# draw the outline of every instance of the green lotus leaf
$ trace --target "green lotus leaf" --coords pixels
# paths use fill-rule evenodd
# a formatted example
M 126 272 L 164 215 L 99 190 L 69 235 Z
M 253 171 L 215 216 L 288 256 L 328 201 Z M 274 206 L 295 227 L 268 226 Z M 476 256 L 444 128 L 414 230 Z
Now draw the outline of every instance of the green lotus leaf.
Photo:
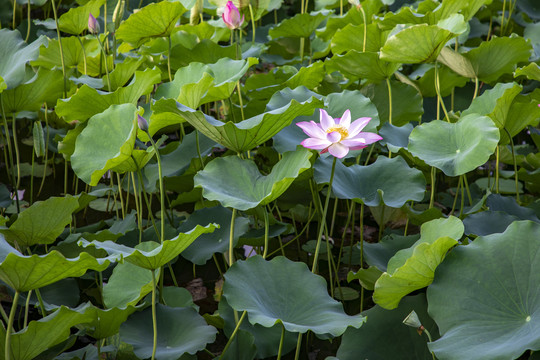
M 444 45 L 452 38 L 456 36 L 453 32 L 435 25 L 420 24 L 411 26 L 388 38 L 381 50 L 380 56 L 382 60 L 394 62 L 411 64 L 435 61 Z
M 236 152 L 241 152 L 250 150 L 266 141 L 292 122 L 296 117 L 304 115 L 312 115 L 315 109 L 322 106 L 321 102 L 313 97 L 308 100 L 300 103 L 294 100 L 286 105 L 279 108 L 265 112 L 261 114 L 238 123 L 230 121 L 224 123 L 199 111 L 194 110 L 177 103 L 178 113 L 188 122 L 198 130 L 209 138 Z
M 437 60 L 445 65 L 461 76 L 469 78 L 476 78 L 476 72 L 472 64 L 469 59 L 461 54 L 454 51 L 447 47 L 443 47 L 437 59 Z
M 4 110 L 7 114 L 17 113 L 24 110 L 29 111 L 36 111 L 40 109 L 45 101 L 53 106 L 57 99 L 62 97 L 63 89 L 63 80 L 61 71 L 53 70 L 48 70 L 44 68 L 40 68 L 35 76 L 28 82 L 20 85 L 12 89 L 7 89 L 2 92 L 2 102 Z
M 384 123 L 381 127 L 379 131 L 379 135 L 383 137 L 380 143 L 386 145 L 391 152 L 397 152 L 401 149 L 407 149 L 410 134 L 414 128 L 412 124 L 407 124 L 401 127 L 394 126 L 388 123 Z
M 529 79 L 533 80 L 540 81 L 540 66 L 535 63 L 531 63 L 524 67 L 518 68 L 514 71 L 514 77 L 522 76 L 526 76 Z
M 538 107 L 538 100 L 534 99 L 530 96 L 518 95 L 514 100 L 511 105 L 507 115 L 504 127 L 509 132 L 511 137 L 514 137 L 527 127 L 530 126 L 536 127 L 540 119 L 540 107 Z M 509 139 L 506 131 L 501 131 L 501 144 L 509 144 Z
M 352 50 L 343 55 L 336 55 L 329 60 L 326 61 L 326 67 L 329 72 L 334 71 L 339 71 L 347 77 L 367 79 L 376 83 L 380 82 L 391 76 L 402 64 L 383 61 L 379 58 L 379 54 L 375 52 L 361 52 L 354 50 Z
M 39 54 L 39 47 L 47 42 L 46 37 L 42 36 L 30 44 L 26 44 L 23 40 L 19 31 L 11 31 L 5 28 L 0 30 L 0 75 L 6 84 L 8 89 L 13 89 L 25 81 L 25 69 L 27 63 L 37 58 Z
M 72 8 L 58 18 L 58 24 L 60 31 L 74 35 L 80 35 L 83 31 L 88 30 L 88 20 L 91 13 L 96 19 L 99 15 L 99 10 L 101 6 L 105 3 L 105 0 L 92 0 L 81 6 Z
M 188 44 L 180 43 L 174 46 L 171 50 L 171 69 L 178 69 L 187 66 L 194 62 L 199 62 L 209 64 L 215 63 L 223 58 L 227 58 L 236 59 L 236 45 L 222 46 L 208 39 L 204 39 L 199 42 L 195 42 L 194 44 Z
M 219 201 L 224 207 L 231 207 L 242 211 L 254 208 L 259 205 L 265 205 L 278 198 L 290 185 L 298 175 L 311 167 L 310 158 L 312 153 L 306 149 L 300 149 L 296 151 L 284 153 L 282 158 L 272 169 L 269 175 L 265 176 L 261 175 L 255 163 L 250 160 L 243 160 L 235 156 L 231 156 L 214 159 L 201 171 L 194 176 L 195 187 L 201 187 L 205 198 Z
M 70 37 L 62 37 L 62 47 L 64 60 L 64 64 L 67 69 L 82 65 L 84 71 L 84 55 L 83 50 L 77 37 L 74 36 Z M 35 60 L 31 62 L 32 66 L 38 66 L 52 69 L 55 67 L 61 68 L 62 59 L 61 59 L 58 40 L 54 39 L 49 39 L 47 47 L 43 46 L 40 48 L 39 57 Z M 83 44 L 85 53 L 88 54 L 93 53 L 100 48 L 96 39 L 84 37 L 79 38 Z
M 473 234 L 479 236 L 483 236 L 498 233 L 503 233 L 508 227 L 512 223 L 520 220 L 517 216 L 511 215 L 503 211 L 492 211 L 488 210 L 469 215 L 468 217 L 464 219 L 465 230 L 466 234 Z
M 412 121 L 419 121 L 424 113 L 423 104 L 423 98 L 415 88 L 409 85 L 400 82 L 390 81 L 392 96 L 392 125 L 398 126 L 402 126 Z M 376 107 L 381 123 L 385 123 L 389 121 L 389 103 L 388 86 L 386 82 L 376 84 L 372 84 L 368 85 L 362 89 L 362 93 L 370 99 Z
M 291 18 L 286 19 L 284 20 L 276 26 L 270 29 L 268 33 L 272 40 L 281 37 L 293 37 L 308 38 L 328 16 L 326 12 L 315 12 L 311 13 L 297 14 Z
M 84 85 L 69 99 L 59 99 L 56 106 L 55 110 L 59 117 L 63 117 L 66 122 L 76 120 L 83 122 L 91 117 L 104 111 L 112 105 L 116 105 L 128 103 L 136 104 L 141 96 L 149 93 L 153 90 L 153 86 L 161 80 L 161 72 L 156 68 L 136 72 L 133 80 L 128 86 L 119 88 L 115 91 L 111 93 L 105 93 Z
M 446 219 L 437 219 L 423 224 L 421 230 L 421 238 L 409 248 L 400 250 L 389 260 L 387 270 L 379 278 L 375 284 L 373 299 L 378 305 L 386 309 L 395 309 L 404 296 L 414 291 L 427 286 L 432 282 L 436 268 L 443 261 L 448 250 L 457 244 L 464 231 L 464 226 L 458 218 L 452 217 Z
M 229 248 L 229 243 L 232 211 L 220 206 L 210 208 L 205 208 L 194 211 L 186 221 L 179 226 L 178 231 L 182 232 L 191 229 L 197 225 L 208 224 L 210 218 L 215 223 L 219 224 L 219 228 L 210 234 L 203 234 L 199 236 L 196 242 L 192 244 L 182 252 L 182 256 L 197 265 L 203 265 L 216 253 L 225 253 Z M 249 226 L 249 222 L 247 218 L 236 216 L 234 225 L 233 246 L 236 246 L 239 237 L 248 231 Z
M 7 90 L 7 85 L 3 78 L 0 75 L 0 95 L 6 88 Z
M 516 83 L 497 83 L 493 89 L 487 90 L 480 96 L 474 99 L 468 109 L 462 112 L 462 116 L 474 113 L 488 116 L 492 119 L 499 129 L 505 128 L 506 119 L 509 113 L 509 110 L 515 97 L 521 92 L 522 87 Z
M 409 360 L 431 360 L 432 356 L 427 347 L 427 339 L 424 335 L 420 336 L 415 328 L 404 325 L 403 321 L 414 309 L 423 325 L 435 339 L 438 333 L 435 323 L 428 315 L 425 295 L 422 294 L 404 298 L 397 309 L 389 311 L 377 306 L 361 313 L 369 319 L 360 329 L 349 328 L 344 334 L 336 356 L 341 360 L 355 360 L 359 359 L 382 360 L 392 359 Z
M 318 37 L 325 41 L 329 41 L 338 30 L 350 24 L 355 25 L 363 25 L 364 23 L 362 12 L 356 6 L 351 6 L 350 10 L 343 16 L 337 15 L 331 15 L 328 19 L 325 27 L 317 31 L 317 37 Z M 361 3 L 366 15 L 366 20 L 370 23 L 373 16 L 378 14 L 384 5 L 380 0 L 369 0 Z
M 169 37 L 181 15 L 186 11 L 180 2 L 173 2 L 165 1 L 163 2 L 150 4 L 140 9 L 140 11 L 134 13 L 117 28 L 116 35 L 117 39 L 127 42 L 136 47 L 138 47 L 153 37 Z
M 93 186 L 97 184 L 102 176 L 109 170 L 119 165 L 131 156 L 135 142 L 138 127 L 137 122 L 137 115 L 135 106 L 131 104 L 124 104 L 122 105 L 113 105 L 103 112 L 93 116 L 88 120 L 88 124 L 82 131 L 77 138 L 73 155 L 71 157 L 72 167 L 74 171 L 80 179 Z
M 258 63 L 257 59 L 253 58 L 249 58 L 246 60 L 234 60 L 227 58 L 222 58 L 214 64 L 192 63 L 188 66 L 177 71 L 172 82 L 161 85 L 156 92 L 155 98 L 158 99 L 162 97 L 174 99 L 187 107 L 196 108 L 205 103 L 226 99 L 230 97 L 236 86 L 238 81 L 248 70 L 252 66 Z
M 359 25 L 349 24 L 336 32 L 332 39 L 331 48 L 333 54 L 340 54 L 352 50 L 359 52 L 364 52 L 364 25 Z M 389 31 L 383 31 L 377 26 L 379 25 L 373 23 L 367 26 L 367 32 L 365 48 L 365 52 L 370 52 L 377 53 L 384 44 L 388 35 Z
M 45 255 L 39 255 L 25 256 L 10 246 L 5 240 L 3 236 L 0 236 L 0 279 L 17 291 L 22 292 L 40 288 L 65 278 L 82 276 L 88 270 L 104 271 L 111 262 L 113 258 L 107 258 L 97 259 L 86 253 L 82 253 L 78 258 L 65 258 L 62 254 L 55 250 Z
M 485 163 L 494 152 L 499 140 L 499 131 L 492 120 L 488 117 L 475 114 L 470 114 L 462 117 L 457 123 L 449 123 L 437 120 L 415 127 L 410 135 L 408 148 L 411 153 L 427 163 L 441 170 L 448 176 L 458 176 L 473 170 Z
M 79 207 L 79 203 L 77 199 L 68 195 L 67 197 L 52 197 L 44 201 L 37 202 L 21 213 L 15 221 L 6 229 L 0 229 L 0 233 L 4 235 L 6 240 L 10 243 L 16 243 L 17 245 L 26 247 L 38 244 L 50 244 L 56 241 L 67 225 L 71 223 L 72 219 L 72 213 Z
M 340 336 L 350 326 L 357 328 L 364 323 L 365 319 L 362 315 L 349 316 L 344 313 L 342 306 L 328 295 L 326 283 L 323 278 L 311 273 L 305 264 L 294 262 L 284 257 L 276 257 L 269 261 L 264 260 L 261 256 L 255 256 L 243 261 L 239 261 L 232 265 L 226 273 L 223 294 L 232 308 L 238 311 L 247 311 L 250 323 L 270 327 L 280 321 L 287 331 L 304 333 L 310 330 L 316 334 L 329 334 L 333 336 Z
M 132 77 L 136 71 L 142 63 L 143 58 L 126 57 L 122 62 L 115 64 L 114 70 L 110 72 L 111 91 L 115 91 L 125 85 Z
M 369 243 L 365 241 L 363 245 L 364 249 L 364 261 L 368 264 L 377 268 L 382 271 L 387 271 L 387 266 L 390 259 L 400 250 L 409 248 L 420 238 L 419 234 L 404 236 L 393 234 L 385 236 L 378 243 Z M 360 244 L 356 244 L 356 250 L 360 251 Z
M 107 282 L 103 287 L 103 299 L 104 305 L 108 308 L 122 308 L 135 305 L 143 298 L 152 291 L 152 272 L 128 262 L 117 264 Z M 159 278 L 160 268 L 154 272 L 157 279 Z
M 93 316 L 90 313 L 84 312 L 85 305 L 72 310 L 63 306 L 51 314 L 37 321 L 31 321 L 27 327 L 11 335 L 11 358 L 19 360 L 29 360 L 38 359 L 40 354 L 50 348 L 65 341 L 71 334 L 70 330 L 73 326 L 91 321 Z M 0 336 L 5 338 L 6 331 L 4 327 L 0 327 Z M 0 345 L 0 350 L 3 355 L 5 352 L 5 343 L 2 341 Z
M 152 146 L 144 150 L 135 149 L 131 154 L 131 157 L 128 158 L 121 163 L 110 169 L 113 171 L 122 174 L 128 172 L 136 172 L 141 169 L 143 169 L 150 160 L 154 157 L 155 153 L 154 149 Z
M 332 188 L 333 195 L 341 199 L 353 199 L 368 206 L 377 206 L 383 204 L 396 208 L 403 206 L 408 200 L 421 201 L 424 197 L 426 182 L 422 172 L 408 166 L 404 159 L 398 156 L 391 159 L 380 155 L 373 164 L 367 166 L 355 165 L 347 167 L 340 162 L 336 162 L 335 173 Z M 314 177 L 317 183 L 329 183 L 332 161 L 329 157 L 323 160 L 319 158 L 314 167 Z M 402 191 L 403 187 L 407 188 L 407 192 Z
M 203 227 L 199 225 L 187 232 L 181 234 L 170 240 L 166 240 L 160 245 L 156 246 L 151 250 L 147 251 L 129 247 L 109 241 L 102 242 L 96 241 L 89 242 L 83 239 L 80 244 L 85 247 L 93 246 L 99 249 L 104 249 L 110 256 L 118 256 L 125 261 L 129 262 L 140 267 L 150 270 L 155 270 L 165 265 L 176 257 L 195 241 L 200 235 L 212 232 L 217 228 L 216 224 L 209 224 Z
M 477 77 L 482 81 L 490 83 L 495 81 L 503 74 L 511 73 L 516 69 L 516 65 L 520 63 L 526 63 L 531 55 L 532 47 L 523 37 L 513 36 L 509 37 L 497 37 L 493 38 L 489 41 L 484 41 L 476 48 L 471 50 L 463 55 L 471 62 Z
M 126 321 L 128 317 L 136 311 L 138 307 L 131 306 L 127 306 L 123 308 L 100 309 L 94 306 L 90 303 L 86 303 L 79 312 L 83 310 L 85 315 L 90 316 L 91 321 L 86 321 L 83 327 L 88 335 L 96 339 L 104 339 L 113 336 L 117 334 L 122 323 Z
M 464 87 L 468 82 L 470 80 L 457 74 L 449 68 L 445 66 L 439 66 L 438 70 L 439 82 L 439 89 L 442 97 L 449 96 L 455 88 Z M 416 82 L 417 85 L 423 97 L 436 97 L 437 93 L 435 87 L 435 67 L 431 64 L 422 64 L 414 74 L 421 74 L 420 68 L 424 68 L 422 70 L 426 70 Z
M 540 235 L 540 224 L 529 221 L 519 221 L 511 224 L 504 233 L 479 237 L 470 244 L 453 250 L 438 269 L 433 283 L 428 289 L 429 312 L 438 325 L 443 337 L 429 345 L 439 359 L 516 359 L 526 350 L 540 350 L 539 328 L 540 323 L 537 300 L 540 282 L 537 256 L 540 252 L 537 240 Z M 468 306 L 461 306 L 465 300 Z
M 207 325 L 203 317 L 198 314 L 192 307 L 178 308 L 171 308 L 157 303 L 156 312 L 156 318 L 158 338 L 155 359 L 160 360 L 178 360 L 184 353 L 194 354 L 199 351 L 205 349 L 206 345 L 215 341 L 217 331 L 214 327 Z M 152 314 L 151 309 L 147 308 L 143 311 L 132 315 L 120 328 L 120 339 L 124 342 L 133 346 L 133 351 L 138 358 L 142 359 L 151 358 L 153 347 L 153 337 Z

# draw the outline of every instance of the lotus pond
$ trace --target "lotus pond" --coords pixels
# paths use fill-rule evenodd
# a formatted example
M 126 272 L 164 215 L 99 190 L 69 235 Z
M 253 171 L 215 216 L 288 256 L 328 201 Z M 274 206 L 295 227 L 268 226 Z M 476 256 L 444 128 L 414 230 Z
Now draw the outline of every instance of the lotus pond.
M 151 3 L 147 0 L 0 0 L 0 358 L 7 360 L 220 359 L 459 360 L 540 359 L 540 65 L 540 3 L 535 0 L 285 0 L 182 0 Z

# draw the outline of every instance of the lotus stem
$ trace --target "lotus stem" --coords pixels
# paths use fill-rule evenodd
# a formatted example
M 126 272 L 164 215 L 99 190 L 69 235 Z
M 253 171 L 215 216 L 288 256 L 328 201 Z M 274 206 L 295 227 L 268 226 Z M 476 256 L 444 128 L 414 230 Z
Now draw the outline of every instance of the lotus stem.
M 171 36 L 169 36 L 168 39 L 168 50 L 167 63 L 167 67 L 168 71 L 169 81 L 172 82 L 171 65 L 171 51 L 172 43 Z
M 363 20 L 363 27 L 364 31 L 363 38 L 363 52 L 366 52 L 367 33 L 367 20 L 364 8 L 360 5 L 360 7 L 359 8 L 362 14 Z M 340 15 L 342 15 L 342 9 L 340 9 Z
M 281 335 L 280 340 L 278 351 L 277 358 L 276 360 L 280 360 L 281 358 L 283 346 L 285 332 L 285 328 L 283 324 L 284 323 L 281 323 L 282 327 Z
M 151 136 L 149 136 L 150 140 L 155 152 L 158 165 L 159 184 L 160 190 L 160 214 L 161 222 L 160 243 L 164 242 L 165 231 L 164 229 L 165 219 L 164 188 L 162 170 L 162 166 L 158 148 L 157 148 L 156 144 Z
M 269 245 L 269 221 L 268 210 L 263 205 L 264 223 L 265 232 L 264 239 L 264 247 L 263 258 L 266 259 L 268 251 Z
M 107 56 L 104 48 L 103 45 L 99 39 L 99 34 L 96 34 L 96 38 L 100 47 L 101 52 L 104 60 L 104 64 L 106 75 L 108 90 L 108 92 L 112 92 L 111 82 L 110 81 L 110 77 L 108 69 L 108 65 Z M 106 38 L 107 37 L 105 37 L 104 42 Z
M 25 305 L 25 311 L 24 315 L 23 328 L 26 328 L 28 322 L 29 306 L 32 290 L 29 290 L 27 294 L 27 297 Z
M 242 315 L 238 321 L 234 330 L 224 348 L 219 358 L 219 360 L 223 359 L 224 355 L 230 346 L 237 333 L 240 328 L 240 326 L 242 323 L 247 313 L 247 312 L 245 309 L 244 311 L 242 314 Z
M 327 195 L 322 215 L 316 247 L 313 263 L 312 269 L 312 273 L 317 273 L 317 266 L 322 236 L 325 226 L 325 221 L 332 189 L 332 187 L 334 176 L 337 157 L 336 159 L 334 156 L 333 160 L 328 189 Z
M 45 109 L 44 114 L 46 128 L 45 149 L 44 167 L 43 174 L 39 190 L 37 196 L 39 196 L 43 188 L 45 182 L 48 158 L 49 133 L 48 118 L 48 109 L 46 101 L 44 104 Z
M 252 44 L 256 43 L 255 42 L 256 34 L 256 26 L 255 22 L 253 9 L 251 4 L 250 2 L 248 6 L 249 8 L 250 14 L 252 26 Z
M 299 358 L 301 345 L 302 339 L 302 333 L 299 333 L 298 336 L 296 349 L 295 356 L 294 360 L 298 360 Z
M 152 312 L 153 334 L 153 347 L 152 351 L 151 360 L 154 360 L 155 358 L 156 351 L 157 347 L 157 326 L 156 305 L 156 282 L 155 271 L 151 269 L 152 275 Z
M 16 125 L 16 118 L 15 113 L 12 113 L 12 128 L 14 145 L 15 153 L 16 164 L 17 174 L 15 186 L 15 195 L 17 206 L 17 213 L 21 212 L 20 211 L 20 208 L 18 191 L 20 187 L 21 172 L 20 171 L 20 156 L 18 144 Z
M 456 188 L 456 192 L 455 194 L 453 203 L 452 208 L 450 214 L 453 214 L 455 210 L 455 207 L 457 203 L 457 199 L 460 188 L 463 186 L 462 183 L 463 179 L 462 176 L 460 176 L 458 182 L 458 184 Z
M 18 303 L 19 295 L 19 291 L 16 291 L 13 299 L 9 317 L 6 331 L 5 346 L 5 359 L 7 360 L 11 360 L 11 334 L 13 330 L 13 324 Z
M 77 40 L 78 39 L 81 46 L 82 51 L 83 55 L 83 62 L 84 70 L 84 74 L 87 75 L 87 61 L 86 54 L 83 42 L 82 41 L 80 36 L 77 36 Z
M 438 98 L 444 112 L 447 121 L 450 122 L 450 118 L 447 111 L 442 97 L 440 91 L 440 83 L 438 67 L 438 63 L 436 60 L 435 65 L 435 87 Z M 437 112 L 438 110 L 438 105 L 437 107 Z M 439 116 L 437 116 L 438 120 Z
M 232 212 L 230 228 L 229 245 L 229 268 L 234 262 L 234 258 L 233 253 L 234 247 L 233 242 L 234 244 L 234 229 L 236 213 L 236 210 L 237 209 L 233 208 Z
M 496 192 L 498 195 L 499 191 L 499 169 L 500 153 L 500 149 L 499 145 L 497 145 L 496 150 L 496 161 L 495 178 L 495 182 Z
M 507 135 L 508 136 L 511 147 L 514 171 L 515 185 L 516 196 L 516 200 L 518 204 L 520 203 L 519 188 L 518 174 L 516 157 L 515 154 L 514 143 L 511 135 L 509 131 L 505 128 L 503 128 Z
M 62 68 L 64 85 L 63 90 L 63 95 L 65 99 L 67 96 L 67 79 L 65 63 L 61 38 L 59 26 L 57 13 L 55 1 L 51 0 L 51 4 L 56 25 L 57 36 L 58 38 L 60 55 L 61 59 L 61 64 Z
M 122 219 L 125 219 L 125 214 L 124 203 L 121 185 L 121 181 L 119 173 L 116 172 L 116 175 L 118 187 L 118 195 L 120 199 Z
M 28 21 L 27 28 L 27 32 L 25 40 L 25 42 L 28 42 L 30 34 L 31 26 L 31 4 L 30 0 L 28 0 L 27 3 L 27 23 Z M 16 3 L 16 0 L 15 1 Z
M 435 184 L 436 178 L 435 180 L 436 174 L 436 169 L 437 168 L 433 167 L 431 169 L 431 191 L 429 207 L 430 209 L 433 207 L 435 194 Z

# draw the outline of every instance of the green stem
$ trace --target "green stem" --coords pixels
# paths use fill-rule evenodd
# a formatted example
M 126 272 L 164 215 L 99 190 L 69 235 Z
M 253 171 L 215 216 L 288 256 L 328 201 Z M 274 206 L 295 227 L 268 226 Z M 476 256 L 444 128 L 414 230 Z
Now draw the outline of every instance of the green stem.
M 450 122 L 450 118 L 448 114 L 442 97 L 440 91 L 440 82 L 438 68 L 438 63 L 436 60 L 435 65 L 435 86 L 437 95 L 440 103 L 443 109 L 447 121 Z
M 122 192 L 121 181 L 119 173 L 116 172 L 116 175 L 118 187 L 118 195 L 120 199 L 122 219 L 125 219 L 125 212 L 123 196 Z
M 28 21 L 27 28 L 27 32 L 25 40 L 25 42 L 28 42 L 31 28 L 31 5 L 30 0 L 28 0 L 27 3 L 27 23 Z
M 365 11 L 362 6 L 360 6 L 360 10 L 362 14 L 363 22 L 363 28 L 364 32 L 363 37 L 363 52 L 366 52 L 367 33 L 367 20 L 366 16 Z
M 239 79 L 237 82 L 237 90 L 239 101 L 240 108 L 242 121 L 245 120 L 243 104 L 242 96 L 241 92 L 240 81 Z
M 280 360 L 281 358 L 283 346 L 285 332 L 285 328 L 283 325 L 283 323 L 281 323 L 282 327 L 281 335 L 280 340 L 278 351 L 277 358 L 276 360 Z
M 299 358 L 301 346 L 302 338 L 303 333 L 299 333 L 298 336 L 296 350 L 294 360 L 298 360 Z
M 16 28 L 16 12 L 17 4 L 16 0 L 13 0 L 13 6 L 12 23 L 12 29 L 15 30 Z
M 15 316 L 17 305 L 18 305 L 19 293 L 20 292 L 16 291 L 14 296 L 10 313 L 9 317 L 6 331 L 5 346 L 5 359 L 7 360 L 11 360 L 11 335 L 13 328 L 13 324 Z
M 84 74 L 87 75 L 87 63 L 86 52 L 84 46 L 84 45 L 80 36 L 77 36 L 77 40 L 78 39 L 81 46 L 82 51 L 83 55 L 83 62 L 84 70 Z
M 252 26 L 252 44 L 256 43 L 255 42 L 256 34 L 256 26 L 255 22 L 253 9 L 251 4 L 250 2 L 248 6 L 249 8 L 250 14 Z
M 59 44 L 59 48 L 61 60 L 61 64 L 62 68 L 64 85 L 63 92 L 63 97 L 66 98 L 67 96 L 67 78 L 63 49 L 60 32 L 57 13 L 55 1 L 51 0 L 51 4 L 55 21 L 58 40 Z
M 48 154 L 49 136 L 48 115 L 48 108 L 46 103 L 45 101 L 44 107 L 45 105 L 44 114 L 46 129 L 45 150 L 44 167 L 42 179 L 40 186 L 40 187 L 36 196 L 39 196 L 43 188 L 45 182 L 48 159 Z
M 381 209 L 382 207 L 381 214 L 381 222 L 379 228 L 378 241 L 380 242 L 382 238 L 382 235 L 384 231 L 385 221 L 384 216 L 385 218 L 385 208 L 386 208 L 385 204 L 381 202 Z
M 506 0 L 503 0 L 502 16 L 501 21 L 500 36 L 503 36 L 504 32 L 503 30 L 504 28 L 505 13 L 506 7 Z
M 165 232 L 164 228 L 165 220 L 164 189 L 161 159 L 159 154 L 159 150 L 156 145 L 156 144 L 151 136 L 149 136 L 150 140 L 155 152 L 158 165 L 159 186 L 160 188 L 160 203 L 161 209 L 160 215 L 161 221 L 161 225 L 160 242 L 163 243 L 164 241 Z
M 108 88 L 108 92 L 112 92 L 111 82 L 110 81 L 110 77 L 108 69 L 108 65 L 107 56 L 105 52 L 104 48 L 100 40 L 99 41 L 99 36 L 100 35 L 96 34 L 96 38 L 100 47 L 101 52 L 103 56 L 104 62 L 104 66 L 106 74 L 107 84 Z M 107 37 L 105 37 L 104 42 L 106 38 Z
M 305 42 L 305 38 L 301 37 L 303 38 L 300 38 L 300 45 L 299 52 L 301 60 L 301 62 L 303 61 L 304 53 Z
M 509 131 L 505 128 L 503 128 L 507 134 L 511 146 L 511 150 L 512 154 L 514 171 L 515 182 L 516 200 L 519 205 L 520 201 L 519 190 L 519 185 L 517 167 L 517 162 L 515 154 L 514 143 L 511 135 Z
M 169 80 L 171 83 L 172 79 L 171 68 L 171 63 L 170 58 L 171 60 L 171 53 L 172 41 L 170 35 L 168 38 L 168 49 L 167 64 Z
M 157 326 L 156 305 L 156 282 L 155 271 L 151 269 L 152 275 L 152 312 L 153 334 L 153 347 L 152 351 L 151 360 L 154 360 L 155 358 L 156 351 L 157 347 Z
M 220 356 L 219 360 L 221 360 L 224 356 L 224 355 L 230 346 L 239 329 L 240 329 L 240 325 L 241 325 L 247 313 L 247 311 L 243 311 L 242 315 L 238 321 L 235 328 L 223 350 Z
M 12 128 L 14 145 L 15 153 L 16 164 L 17 174 L 15 186 L 15 190 L 16 190 L 15 194 L 17 205 L 17 213 L 21 212 L 20 211 L 18 192 L 20 185 L 21 172 L 20 171 L 20 156 L 18 144 L 16 125 L 16 118 L 14 112 L 12 115 Z
M 263 205 L 264 223 L 265 230 L 264 243 L 265 244 L 264 247 L 263 258 L 266 258 L 267 256 L 269 245 L 269 218 L 267 209 Z
M 473 95 L 473 100 L 477 97 L 479 88 L 479 81 L 477 77 L 475 77 L 475 87 Z
M 229 266 L 231 266 L 234 262 L 234 258 L 233 254 L 234 246 L 233 244 L 234 240 L 234 229 L 236 213 L 236 209 L 234 207 L 232 211 L 230 230 L 229 241 Z
M 496 192 L 498 195 L 499 191 L 499 168 L 500 154 L 500 150 L 499 145 L 497 145 L 496 150 L 496 161 L 495 178 L 495 182 Z
M 31 295 L 32 294 L 32 290 L 29 290 L 27 294 L 27 297 L 25 305 L 25 310 L 24 317 L 23 328 L 26 328 L 28 321 L 29 308 Z
M 390 80 L 387 76 L 386 81 L 388 90 L 389 106 L 389 124 L 392 125 L 392 112 L 393 108 L 392 103 L 392 93 Z M 392 153 L 389 149 L 388 157 L 390 158 L 392 157 Z
M 456 192 L 455 194 L 453 203 L 452 208 L 450 214 L 453 214 L 455 210 L 455 207 L 457 203 L 457 199 L 459 192 L 460 188 L 462 185 L 462 176 L 460 176 L 458 182 L 458 184 L 456 188 Z
M 312 273 L 317 273 L 317 265 L 322 237 L 325 225 L 325 221 L 332 189 L 333 180 L 335 171 L 335 167 L 337 158 L 334 157 L 331 171 L 330 178 L 327 195 L 322 215 L 321 220 L 319 231 L 314 258 L 313 262 Z
M 200 147 L 199 132 L 198 130 L 195 130 L 196 144 L 197 151 L 198 157 L 200 161 L 201 169 L 204 169 L 204 162 L 202 158 Z
M 430 209 L 433 207 L 435 195 L 435 184 L 436 178 L 435 180 L 436 174 L 436 169 L 437 168 L 433 167 L 431 169 L 431 191 L 429 207 Z

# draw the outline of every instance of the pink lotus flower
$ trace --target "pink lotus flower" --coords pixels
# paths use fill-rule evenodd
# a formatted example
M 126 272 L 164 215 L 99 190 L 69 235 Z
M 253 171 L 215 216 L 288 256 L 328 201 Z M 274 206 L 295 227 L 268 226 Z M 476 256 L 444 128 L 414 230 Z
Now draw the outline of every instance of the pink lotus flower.
M 99 33 L 100 29 L 100 26 L 96 18 L 90 13 L 89 15 L 88 22 L 88 29 L 91 34 L 95 34 Z
M 244 21 L 244 14 L 240 19 L 240 13 L 237 7 L 233 3 L 232 1 L 228 1 L 222 15 L 223 20 L 228 28 L 232 30 L 235 29 L 240 28 Z
M 300 143 L 306 148 L 318 150 L 322 150 L 321 153 L 329 152 L 332 155 L 338 158 L 342 158 L 346 156 L 350 150 L 356 150 L 364 148 L 373 143 L 382 139 L 378 134 L 360 131 L 370 122 L 371 117 L 363 117 L 358 119 L 351 123 L 351 117 L 350 110 L 346 110 L 341 118 L 334 119 L 324 110 L 320 108 L 320 125 L 313 121 L 296 123 L 309 137 Z

